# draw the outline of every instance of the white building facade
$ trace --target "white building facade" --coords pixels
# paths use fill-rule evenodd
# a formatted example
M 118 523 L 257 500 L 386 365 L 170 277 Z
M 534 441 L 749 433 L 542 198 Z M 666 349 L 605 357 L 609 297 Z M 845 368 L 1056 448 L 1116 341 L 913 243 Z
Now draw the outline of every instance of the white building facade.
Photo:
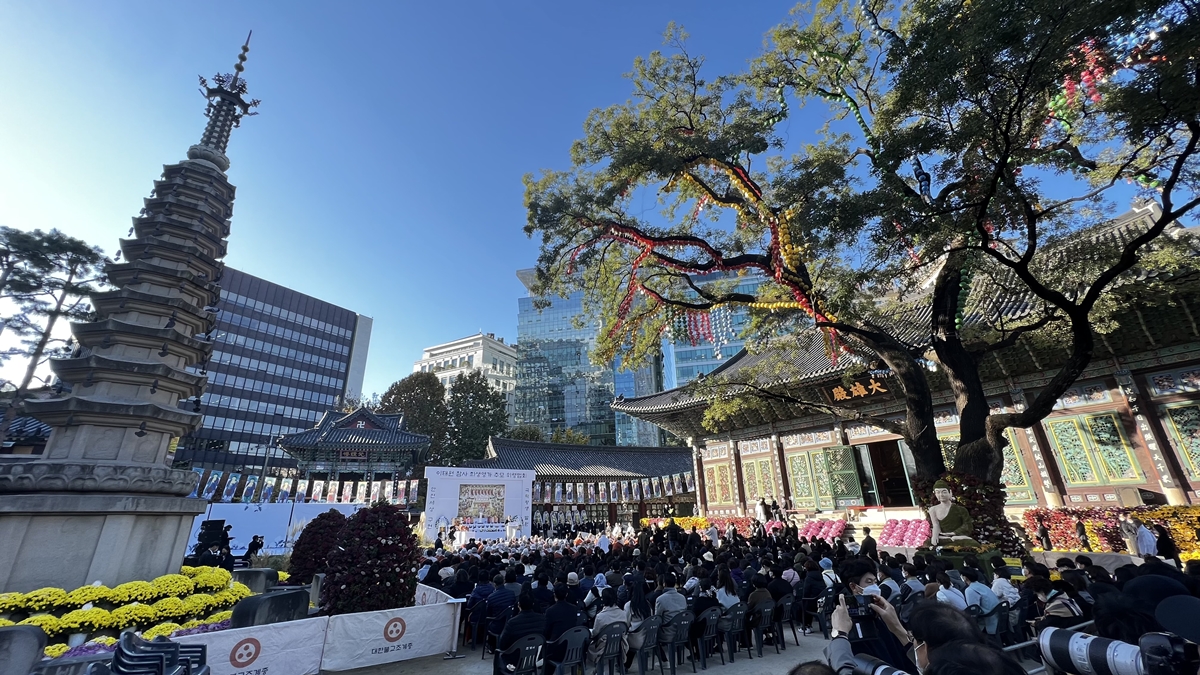
M 503 337 L 497 338 L 494 333 L 481 333 L 423 349 L 422 358 L 414 363 L 414 372 L 433 372 L 448 390 L 455 378 L 474 370 L 482 371 L 492 389 L 505 394 L 510 418 L 512 416 L 516 375 L 517 352 L 514 345 L 506 344 Z

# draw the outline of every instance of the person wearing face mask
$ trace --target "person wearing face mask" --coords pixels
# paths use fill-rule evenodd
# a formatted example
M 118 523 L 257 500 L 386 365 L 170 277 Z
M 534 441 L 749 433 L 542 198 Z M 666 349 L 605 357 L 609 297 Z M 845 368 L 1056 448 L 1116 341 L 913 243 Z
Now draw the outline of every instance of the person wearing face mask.
M 985 646 L 986 642 L 979 630 L 974 619 L 962 612 L 944 603 L 929 603 L 920 606 L 913 612 L 910 622 L 909 640 L 906 646 L 908 659 L 914 664 L 916 673 L 925 673 L 930 666 L 931 660 L 939 659 L 943 649 L 954 650 L 968 644 Z
M 909 666 L 903 646 L 908 642 L 907 635 L 893 606 L 882 598 L 875 563 L 869 559 L 857 558 L 848 560 L 840 567 L 840 575 L 844 582 L 844 593 L 839 594 L 839 603 L 831 618 L 831 625 L 836 636 L 844 636 L 848 640 L 853 654 L 862 654 L 874 656 L 898 668 L 904 669 Z M 831 659 L 831 666 L 839 668 Z

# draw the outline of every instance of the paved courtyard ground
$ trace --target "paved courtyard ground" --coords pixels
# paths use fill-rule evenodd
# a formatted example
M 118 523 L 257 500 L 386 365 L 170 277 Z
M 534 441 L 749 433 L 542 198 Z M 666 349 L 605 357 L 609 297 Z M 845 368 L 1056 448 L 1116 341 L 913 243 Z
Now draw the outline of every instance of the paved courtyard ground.
M 697 672 L 707 672 L 716 675 L 785 675 L 791 668 L 799 663 L 815 659 L 823 659 L 823 650 L 827 642 L 819 634 L 800 637 L 800 647 L 789 639 L 788 648 L 777 655 L 770 645 L 765 646 L 763 658 L 748 659 L 744 650 L 736 658 L 735 662 L 722 666 L 719 657 L 708 662 L 708 671 L 701 671 L 697 663 Z M 437 675 L 492 675 L 492 659 L 481 660 L 479 651 L 465 650 L 466 658 L 447 661 L 438 656 L 348 671 L 340 675 L 398 675 L 402 674 Z M 679 675 L 692 672 L 690 664 L 686 662 L 676 670 Z M 638 675 L 636 662 L 630 670 L 628 675 Z M 585 675 L 593 675 L 593 669 L 589 667 Z M 656 668 L 646 674 L 660 672 Z M 664 672 L 669 673 L 669 667 L 664 666 Z

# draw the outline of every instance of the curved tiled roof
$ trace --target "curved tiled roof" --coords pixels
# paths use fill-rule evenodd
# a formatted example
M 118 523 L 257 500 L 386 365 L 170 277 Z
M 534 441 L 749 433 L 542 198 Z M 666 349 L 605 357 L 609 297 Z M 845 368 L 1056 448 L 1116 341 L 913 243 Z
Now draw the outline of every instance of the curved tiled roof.
M 574 445 L 537 442 L 490 437 L 487 458 L 463 463 L 468 467 L 535 471 L 539 477 L 598 478 L 637 478 L 670 475 L 693 470 L 692 451 L 688 448 Z
M 52 431 L 50 426 L 32 417 L 23 416 L 14 418 L 11 423 L 6 436 L 6 441 L 46 441 Z
M 364 408 L 348 413 L 332 411 L 326 412 L 315 428 L 301 432 L 280 436 L 280 444 L 285 450 L 352 449 L 377 450 L 400 449 L 418 449 L 429 446 L 429 436 L 409 432 L 404 429 L 403 416 L 399 414 L 376 414 Z M 357 428 L 348 425 L 360 419 L 376 428 Z

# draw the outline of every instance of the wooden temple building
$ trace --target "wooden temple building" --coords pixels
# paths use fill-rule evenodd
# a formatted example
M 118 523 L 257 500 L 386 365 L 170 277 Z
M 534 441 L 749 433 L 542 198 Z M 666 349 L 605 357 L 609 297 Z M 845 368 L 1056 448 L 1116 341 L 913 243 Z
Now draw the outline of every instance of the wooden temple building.
M 1009 429 L 1003 477 L 1010 507 L 1074 505 L 1200 504 L 1200 301 L 1192 275 L 1171 281 L 1167 295 L 1151 304 L 1130 302 L 1120 310 L 1116 329 L 1096 337 L 1097 349 L 1088 367 L 1059 401 L 1050 417 L 1028 429 Z M 701 424 L 709 402 L 686 388 L 613 402 L 613 409 L 657 424 L 691 444 L 701 515 L 748 515 L 762 496 L 804 513 L 866 506 L 901 507 L 915 505 L 910 483 L 915 473 L 914 459 L 901 437 L 862 423 L 848 422 L 780 401 L 764 400 L 725 420 L 714 430 Z M 802 337 L 777 342 L 761 353 L 739 353 L 708 376 L 778 388 L 799 398 L 853 406 L 873 416 L 898 419 L 905 409 L 889 371 L 870 371 L 849 381 L 844 375 L 848 366 L 869 364 L 859 354 L 831 363 L 820 340 Z M 1024 337 L 1013 346 L 988 355 L 980 364 L 990 405 L 996 411 L 1020 410 L 1050 379 L 1067 353 L 1060 343 Z M 937 429 L 944 441 L 956 441 L 958 417 L 947 382 L 931 372 Z M 1115 237 L 1128 233 L 1144 210 L 1108 226 Z M 1163 236 L 1194 242 L 1193 232 L 1177 226 Z M 1007 307 L 1021 307 L 1022 298 L 1010 298 Z M 1132 284 L 1145 280 L 1135 271 Z
M 533 515 L 535 524 L 549 520 L 556 524 L 564 519 L 574 522 L 637 524 L 639 518 L 694 515 L 696 506 L 695 481 L 691 449 L 678 447 L 596 446 L 537 442 L 490 437 L 485 459 L 464 463 L 469 467 L 516 470 L 530 470 L 535 472 Z
M 406 431 L 402 414 L 380 414 L 361 408 L 351 412 L 330 411 L 324 414 L 313 429 L 280 436 L 279 445 L 287 454 L 296 459 L 301 478 L 329 481 L 358 481 L 362 482 L 402 480 L 413 476 L 416 467 L 427 462 L 430 444 L 430 437 Z

